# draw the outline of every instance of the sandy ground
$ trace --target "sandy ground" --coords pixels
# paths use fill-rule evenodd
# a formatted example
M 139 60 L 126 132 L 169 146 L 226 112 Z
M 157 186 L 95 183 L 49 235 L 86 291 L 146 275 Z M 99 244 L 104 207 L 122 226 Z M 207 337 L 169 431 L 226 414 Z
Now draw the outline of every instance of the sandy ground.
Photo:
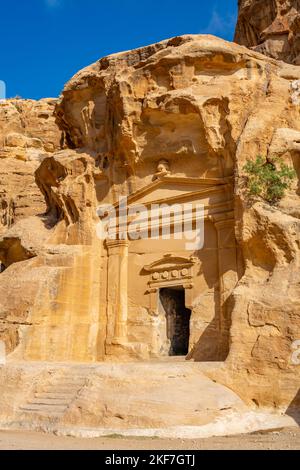
M 195 450 L 286 450 L 300 450 L 300 428 L 288 428 L 286 429 L 269 432 L 261 432 L 245 435 L 238 435 L 226 437 L 218 437 L 205 439 L 189 440 L 155 439 L 143 438 L 122 438 L 115 436 L 93 439 L 86 439 L 63 437 L 58 437 L 54 435 L 34 432 L 10 431 L 0 431 L 0 450 Z

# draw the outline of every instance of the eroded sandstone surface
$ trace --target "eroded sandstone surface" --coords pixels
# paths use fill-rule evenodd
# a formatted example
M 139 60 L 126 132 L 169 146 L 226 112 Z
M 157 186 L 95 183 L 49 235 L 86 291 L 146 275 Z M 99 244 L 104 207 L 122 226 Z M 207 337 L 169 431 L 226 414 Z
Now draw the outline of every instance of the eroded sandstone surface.
M 20 137 L 20 128 L 12 129 L 19 137 L 4 135 L 6 160 L 26 164 L 34 160 L 35 178 L 34 191 L 41 206 L 6 225 L 0 243 L 0 260 L 6 268 L 0 276 L 0 299 L 1 339 L 5 340 L 11 360 L 77 362 L 158 360 L 177 353 L 174 332 L 178 328 L 176 298 L 183 298 L 190 315 L 187 360 L 223 362 L 223 367 L 207 373 L 233 390 L 250 404 L 288 409 L 292 414 L 299 404 L 300 368 L 291 362 L 293 342 L 300 339 L 299 274 L 300 255 L 299 246 L 300 213 L 298 179 L 277 207 L 258 201 L 249 201 L 243 168 L 247 158 L 277 155 L 299 173 L 300 141 L 300 69 L 212 36 L 187 35 L 142 48 L 106 57 L 78 73 L 66 86 L 55 110 L 59 134 L 55 129 L 46 140 L 43 132 L 29 132 L 31 139 L 39 139 L 39 147 L 31 151 L 33 142 Z M 129 204 L 140 203 L 198 201 L 204 205 L 204 249 L 187 249 L 181 240 L 117 240 L 106 243 L 97 238 L 98 217 L 96 211 L 100 204 L 118 204 L 119 196 L 129 196 Z
M 268 56 L 293 64 L 300 65 L 300 4 L 299 0 L 239 0 L 239 13 L 235 36 L 235 41 L 240 44 L 251 48 Z
M 0 103 L 0 233 L 2 233 L 23 218 L 45 212 L 45 201 L 35 183 L 34 173 L 45 156 L 59 149 L 61 145 L 62 133 L 57 127 L 53 114 L 56 102 L 54 99 L 45 99 L 36 102 L 32 100 L 11 99 Z
M 45 200 L 35 181 L 35 172 L 43 160 L 63 145 L 62 134 L 55 122 L 54 111 L 57 100 L 53 99 L 44 99 L 39 101 L 16 99 L 5 100 L 0 103 L 0 250 L 1 272 L 15 263 L 21 262 L 12 267 L 6 284 L 5 280 L 1 278 L 1 323 L 0 328 L 2 337 L 5 338 L 8 352 L 15 347 L 18 342 L 18 336 L 19 326 L 23 323 L 23 313 L 27 312 L 32 299 L 30 295 L 36 295 L 35 284 L 32 274 L 27 272 L 27 281 L 23 282 L 22 277 L 22 262 L 35 257 L 41 252 L 45 238 L 44 233 L 48 239 L 48 230 L 44 231 L 46 224 L 40 216 L 46 212 Z M 7 320 L 11 326 L 7 329 Z M 24 320 L 26 323 L 26 313 Z
M 0 424 L 3 429 L 37 430 L 75 437 L 94 438 L 98 436 L 130 436 L 160 438 L 164 437 L 191 439 L 216 435 L 231 435 L 239 433 L 249 433 L 261 430 L 269 431 L 291 426 L 296 432 L 296 425 L 291 417 L 263 411 L 252 410 L 231 390 L 213 381 L 203 374 L 200 363 L 177 362 L 159 363 L 134 363 L 62 364 L 32 363 L 14 364 L 0 370 L 2 399 L 0 406 Z

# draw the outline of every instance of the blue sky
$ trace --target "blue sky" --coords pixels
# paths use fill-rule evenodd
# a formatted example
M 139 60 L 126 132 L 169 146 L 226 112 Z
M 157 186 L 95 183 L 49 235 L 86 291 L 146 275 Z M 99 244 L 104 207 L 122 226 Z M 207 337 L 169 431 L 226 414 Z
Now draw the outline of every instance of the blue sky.
M 0 30 L 1 48 L 0 79 L 6 82 L 8 97 L 20 96 L 26 98 L 54 97 L 59 95 L 65 82 L 80 69 L 102 57 L 111 53 L 122 51 L 153 43 L 167 38 L 182 34 L 210 33 L 232 41 L 237 11 L 237 0 L 185 0 L 181 1 L 173 0 L 53 0 L 0 0 L 2 21 Z

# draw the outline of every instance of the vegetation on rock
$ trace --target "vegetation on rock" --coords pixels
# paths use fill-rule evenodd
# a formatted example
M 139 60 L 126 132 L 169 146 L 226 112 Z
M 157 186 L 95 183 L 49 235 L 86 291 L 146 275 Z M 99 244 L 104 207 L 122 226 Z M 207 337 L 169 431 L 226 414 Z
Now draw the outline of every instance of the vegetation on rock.
M 283 162 L 279 162 L 277 157 L 271 160 L 258 155 L 255 161 L 248 159 L 246 165 L 244 166 L 244 170 L 247 175 L 248 183 L 248 191 L 251 196 L 258 196 L 262 198 L 270 204 L 275 204 L 283 198 L 286 190 L 290 189 L 292 181 L 297 176 L 294 170 Z

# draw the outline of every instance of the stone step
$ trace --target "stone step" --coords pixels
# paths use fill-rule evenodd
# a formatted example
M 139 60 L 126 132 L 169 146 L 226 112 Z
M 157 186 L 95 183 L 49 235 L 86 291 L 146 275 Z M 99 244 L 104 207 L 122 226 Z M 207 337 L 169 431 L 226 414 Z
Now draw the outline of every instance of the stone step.
M 53 405 L 47 404 L 49 405 L 41 404 L 35 404 L 27 403 L 27 404 L 20 407 L 20 410 L 23 411 L 32 412 L 30 411 L 39 412 L 39 411 L 46 412 L 53 412 L 57 413 L 61 412 L 62 413 L 67 409 L 67 405 Z
M 76 397 L 81 389 L 85 386 L 87 379 L 87 374 L 84 374 L 80 371 L 70 371 L 61 376 L 54 377 L 45 385 L 37 388 L 32 395 L 24 405 L 19 408 L 19 412 L 35 415 L 40 419 L 55 418 L 60 418 Z
M 25 409 L 24 410 L 20 410 L 21 413 L 25 415 L 30 415 L 30 419 L 34 418 L 38 418 L 39 420 L 43 419 L 47 421 L 54 419 L 60 419 L 63 415 L 64 412 L 58 411 L 60 412 L 52 411 L 47 411 L 45 412 L 41 410 L 37 411 L 28 409 L 29 410 Z
M 60 374 L 53 377 L 53 379 L 57 380 L 66 379 L 78 379 L 85 380 L 86 378 L 89 374 L 78 374 L 70 372 L 67 373 L 63 374 Z
M 54 398 L 49 398 L 45 397 L 47 398 L 34 398 L 28 401 L 26 406 L 29 405 L 42 405 L 40 406 L 48 405 L 52 405 L 56 406 L 57 405 L 68 406 L 72 400 L 68 399 Z
M 60 380 L 62 381 L 53 382 L 55 381 L 51 382 L 52 387 L 53 386 L 57 386 L 62 385 L 67 387 L 68 386 L 73 387 L 78 386 L 76 387 L 81 387 L 87 382 L 83 381 L 70 381 Z
M 86 380 L 86 379 L 89 374 L 81 374 L 67 373 L 62 376 L 58 377 L 54 377 L 54 379 L 63 379 Z
M 39 399 L 49 399 L 67 400 L 71 401 L 74 397 L 74 393 L 69 393 L 54 391 L 52 392 L 47 391 L 43 392 L 35 392 L 34 394 L 34 398 Z
M 82 387 L 74 387 L 56 386 L 52 385 L 40 390 L 41 393 L 48 393 L 46 392 L 53 393 L 61 393 L 74 394 L 79 392 Z

